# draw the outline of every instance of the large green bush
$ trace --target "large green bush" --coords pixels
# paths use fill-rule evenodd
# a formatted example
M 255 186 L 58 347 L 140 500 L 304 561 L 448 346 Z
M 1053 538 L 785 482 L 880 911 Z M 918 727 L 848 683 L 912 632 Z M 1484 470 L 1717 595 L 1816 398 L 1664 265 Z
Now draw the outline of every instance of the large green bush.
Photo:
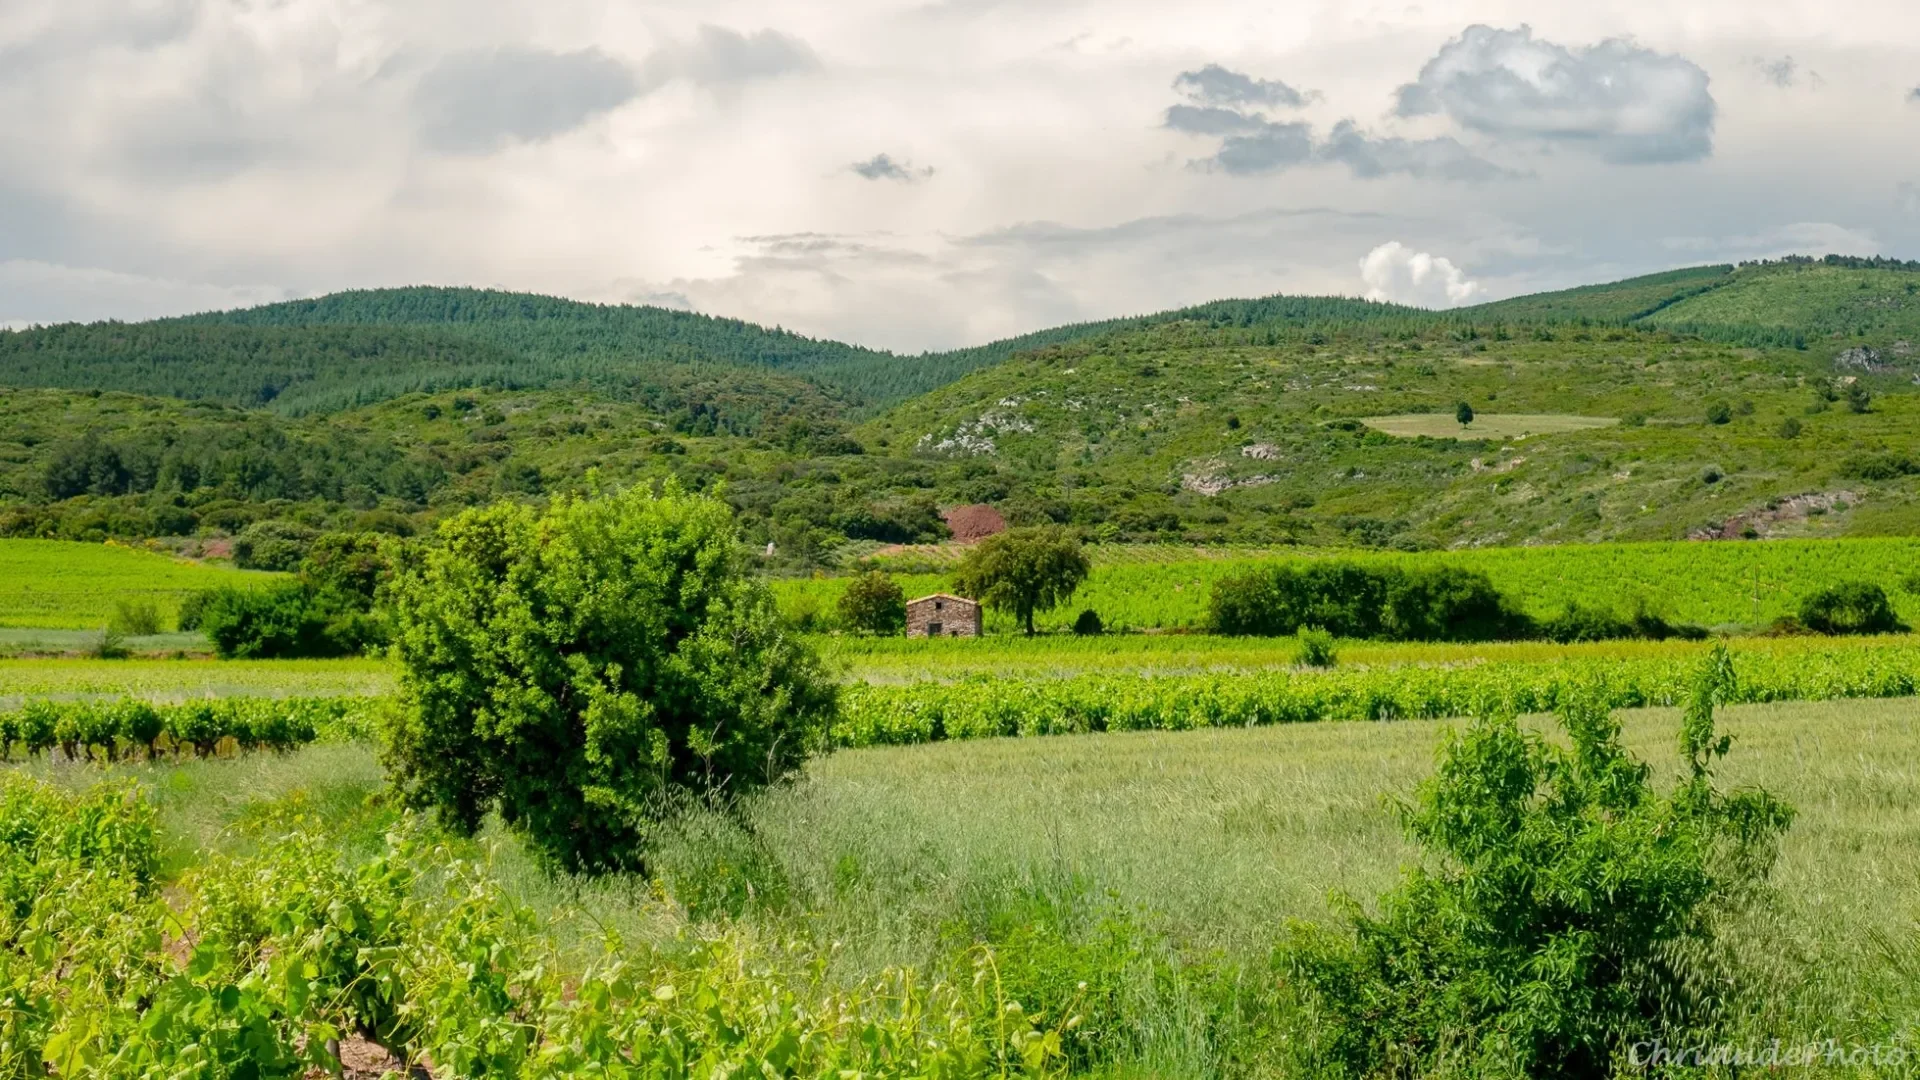
M 1509 715 L 1479 721 L 1446 746 L 1437 772 L 1401 810 L 1406 832 L 1431 856 L 1369 913 L 1349 900 L 1347 934 L 1300 926 L 1281 954 L 1306 1007 L 1299 1046 L 1316 1076 L 1614 1077 L 1628 1043 L 1639 1038 L 1710 1035 L 1715 992 L 1728 984 L 1710 949 L 1717 921 L 1749 898 L 1771 869 L 1779 837 L 1791 822 L 1791 810 L 1760 790 L 1723 792 L 1713 782 L 1713 767 L 1731 742 L 1714 731 L 1713 707 L 1733 691 L 1730 659 L 1718 648 L 1700 671 L 1680 732 L 1688 774 L 1664 794 L 1649 782 L 1650 769 L 1622 748 L 1619 725 L 1596 694 L 1563 702 L 1560 714 L 1571 744 L 1565 747 L 1521 726 Z
M 1481 572 L 1444 566 L 1414 568 L 1376 567 L 1329 560 L 1288 562 L 1257 568 L 1219 580 L 1211 593 L 1209 624 L 1213 632 L 1234 635 L 1289 636 L 1306 627 L 1319 627 L 1339 637 L 1408 640 L 1482 640 L 1527 636 L 1532 626 Z
M 1865 582 L 1852 581 L 1841 583 L 1814 593 L 1804 600 L 1799 611 L 1799 622 L 1817 633 L 1840 635 L 1898 633 L 1906 629 L 1895 613 L 1885 592 L 1880 586 Z
M 444 524 L 434 542 L 397 576 L 392 592 L 403 707 L 389 731 L 385 756 L 409 805 L 436 809 L 447 824 L 471 832 L 492 809 L 558 866 L 582 871 L 641 866 L 652 824 L 677 793 L 737 792 L 785 777 L 823 740 L 837 696 L 819 661 L 783 624 L 763 583 L 747 574 L 725 504 L 671 489 L 658 497 L 643 491 L 589 500 L 559 499 L 544 513 L 511 503 L 466 512 Z

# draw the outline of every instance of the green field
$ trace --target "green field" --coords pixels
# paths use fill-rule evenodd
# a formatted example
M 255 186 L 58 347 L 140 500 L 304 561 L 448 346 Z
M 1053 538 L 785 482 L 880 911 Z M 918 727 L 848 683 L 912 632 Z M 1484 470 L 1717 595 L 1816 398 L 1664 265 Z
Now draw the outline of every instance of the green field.
M 1208 558 L 1166 563 L 1097 561 L 1093 574 L 1069 604 L 1038 619 L 1043 629 L 1066 630 L 1082 608 L 1096 609 L 1110 627 L 1125 629 L 1195 629 L 1204 626 L 1212 583 L 1270 559 L 1339 557 L 1368 564 L 1457 566 L 1486 572 L 1498 588 L 1517 599 L 1530 614 L 1551 617 L 1572 602 L 1626 614 L 1638 603 L 1668 619 L 1708 626 L 1761 626 L 1794 611 L 1808 593 L 1842 580 L 1863 580 L 1882 585 L 1909 623 L 1920 618 L 1920 598 L 1905 589 L 1920 567 L 1920 539 L 1902 537 L 1836 541 L 1694 542 L 1492 548 L 1416 553 L 1302 549 L 1242 558 Z M 830 617 L 844 578 L 778 580 L 774 585 L 788 613 Z M 909 574 L 898 579 L 910 597 L 950 587 L 943 574 Z M 1012 619 L 989 611 L 988 633 L 1012 633 Z
M 993 950 L 987 987 L 1041 1014 L 1080 997 L 1091 1054 L 1071 1075 L 1196 1080 L 1289 1076 L 1273 1025 L 1288 1021 L 1268 959 L 1287 919 L 1332 920 L 1330 894 L 1377 895 L 1413 857 L 1389 802 L 1426 774 L 1449 723 L 1409 722 L 980 742 L 842 752 L 815 761 L 798 783 L 753 797 L 732 813 L 695 812 L 666 826 L 652 879 L 616 876 L 585 884 L 546 877 L 506 831 L 414 851 L 418 873 L 453 875 L 457 885 L 440 901 L 430 887 L 405 917 L 423 922 L 421 946 L 398 960 L 422 994 L 524 959 L 563 981 L 584 981 L 609 934 L 644 992 L 628 1007 L 639 1010 L 702 986 L 736 1032 L 710 1031 L 703 1049 L 761 1030 L 760 994 L 867 1015 L 888 1000 L 874 988 L 909 971 L 913 986 L 964 985 L 982 945 Z M 1913 927 L 1920 918 L 1920 703 L 1898 702 L 1731 707 L 1721 717 L 1736 746 L 1724 769 L 1728 784 L 1760 784 L 1798 808 L 1767 897 L 1721 929 L 1717 946 L 1749 976 L 1750 989 L 1730 1004 L 1726 1038 L 1863 1043 L 1901 1037 L 1920 1008 Z M 284 755 L 118 767 L 157 804 L 169 897 L 193 918 L 200 890 L 234 857 L 254 889 L 288 890 L 315 848 L 349 868 L 369 865 L 397 816 L 370 748 L 320 745 Z M 1626 741 L 1664 781 L 1679 772 L 1671 710 L 1626 713 Z M 458 953 L 453 982 L 426 981 L 441 950 L 503 934 L 501 955 Z M 69 786 L 90 783 L 90 770 L 14 766 Z M 418 1000 L 426 1015 L 460 1016 L 457 994 Z M 992 994 L 957 1009 L 976 1017 L 1003 1008 Z M 672 1030 L 704 1032 L 696 1018 L 674 1014 Z M 484 904 L 519 904 L 510 922 Z M 1808 1076 L 1867 1075 L 1815 1067 Z M 333 887 L 299 877 L 299 889 Z
M 1373 429 L 1398 437 L 1501 439 L 1524 439 L 1531 436 L 1584 431 L 1613 426 L 1619 423 L 1619 419 L 1552 414 L 1476 414 L 1471 425 L 1460 425 L 1453 415 L 1441 412 L 1364 417 L 1361 422 Z
M 60 629 L 100 629 L 113 617 L 116 605 L 123 601 L 152 601 L 160 611 L 164 628 L 171 628 L 180 598 L 193 591 L 227 585 L 250 586 L 272 580 L 275 576 L 179 560 L 164 554 L 116 544 L 90 544 L 42 540 L 0 539 L 0 627 Z

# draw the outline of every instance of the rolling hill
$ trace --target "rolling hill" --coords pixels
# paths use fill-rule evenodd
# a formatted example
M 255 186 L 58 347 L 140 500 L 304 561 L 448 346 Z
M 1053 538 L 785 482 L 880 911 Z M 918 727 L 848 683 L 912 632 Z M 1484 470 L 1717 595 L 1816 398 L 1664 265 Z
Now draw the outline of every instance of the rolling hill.
M 458 505 L 664 477 L 728 493 L 753 538 L 806 565 L 872 544 L 937 539 L 940 506 L 992 502 L 1015 521 L 1063 521 L 1104 539 L 1427 546 L 1681 537 L 1906 532 L 1920 525 L 1910 447 L 1920 431 L 1912 342 L 1920 331 L 1920 264 L 1833 258 L 1682 270 L 1440 313 L 1338 297 L 1238 300 L 1050 330 L 960 352 L 905 357 L 687 313 L 464 289 L 385 289 L 151 323 L 61 326 L 1 334 L 0 397 L 0 532 L 64 537 L 226 531 L 291 520 L 304 529 L 349 525 L 375 513 L 420 525 Z M 1451 417 L 1463 400 L 1481 417 L 1463 429 Z

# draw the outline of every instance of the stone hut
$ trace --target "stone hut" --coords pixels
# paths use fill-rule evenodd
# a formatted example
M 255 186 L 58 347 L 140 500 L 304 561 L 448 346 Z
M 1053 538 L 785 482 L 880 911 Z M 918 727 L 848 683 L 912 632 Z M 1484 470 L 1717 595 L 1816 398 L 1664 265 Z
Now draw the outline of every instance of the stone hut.
M 907 637 L 979 637 L 982 633 L 982 613 L 980 604 L 971 600 L 945 593 L 931 595 L 910 601 L 906 606 L 907 617 L 906 632 Z

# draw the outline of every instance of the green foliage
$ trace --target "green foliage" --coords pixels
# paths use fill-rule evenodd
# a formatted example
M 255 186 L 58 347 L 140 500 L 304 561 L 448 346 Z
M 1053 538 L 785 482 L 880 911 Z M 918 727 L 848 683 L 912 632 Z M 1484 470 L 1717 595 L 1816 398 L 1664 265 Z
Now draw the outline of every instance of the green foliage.
M 233 539 L 232 552 L 235 565 L 241 568 L 282 572 L 291 572 L 297 569 L 305 558 L 308 546 L 319 536 L 317 530 L 283 521 L 270 520 L 251 524 Z
M 1849 581 L 1839 583 L 1809 595 L 1802 603 L 1798 615 L 1799 622 L 1810 630 L 1825 634 L 1880 634 L 1904 632 L 1907 628 L 1897 617 L 1883 588 L 1869 582 Z
M 906 625 L 906 599 L 900 586 L 888 575 L 879 571 L 871 571 L 852 579 L 838 601 L 837 610 L 843 625 L 854 631 L 889 636 L 903 633 Z
M 1072 630 L 1076 636 L 1086 637 L 1097 636 L 1106 632 L 1106 625 L 1096 610 L 1089 608 L 1080 612 L 1073 623 Z
M 1334 635 L 1323 628 L 1304 626 L 1298 630 L 1295 661 L 1299 666 L 1317 668 L 1333 668 L 1337 663 Z
M 161 618 L 157 604 L 150 598 L 123 599 L 116 603 L 114 615 L 110 625 L 113 629 L 130 636 L 151 636 L 161 632 Z
M 1091 573 L 1091 564 L 1077 539 L 1061 528 L 1044 526 L 1013 529 L 981 540 L 967 554 L 954 574 L 955 590 L 990 607 L 1011 612 L 1031 637 L 1035 632 L 1034 613 L 1051 610 L 1067 602 Z
M 1314 626 L 1340 637 L 1404 640 L 1485 640 L 1525 636 L 1531 626 L 1512 604 L 1495 589 L 1486 574 L 1449 566 L 1419 568 L 1371 567 L 1351 562 L 1326 560 L 1277 563 L 1218 580 L 1211 593 L 1209 626 L 1219 634 L 1283 636 Z
M 1667 649 L 1659 652 L 1533 660 L 1497 660 L 1461 665 L 1350 666 L 1328 671 L 1265 671 L 1175 675 L 1104 673 L 1033 677 L 987 677 L 850 686 L 845 690 L 841 718 L 831 731 L 834 744 L 852 747 L 963 739 L 1095 732 L 1249 727 L 1325 721 L 1367 721 L 1554 712 L 1587 688 L 1602 687 L 1608 708 L 1674 707 L 1689 700 L 1698 650 Z M 1728 703 L 1902 697 L 1920 693 L 1920 648 L 1906 642 L 1834 645 L 1818 639 L 1801 639 L 1808 645 L 1736 652 L 1737 685 L 1726 692 Z
M 363 738 L 371 734 L 375 701 L 361 698 L 238 698 L 206 699 L 176 704 L 155 704 L 131 697 L 99 701 L 30 700 L 13 711 L 0 711 L 0 761 L 40 758 L 57 750 L 70 761 L 93 760 L 110 762 L 139 755 L 153 761 L 163 753 L 209 757 L 228 742 L 236 752 L 285 752 L 320 739 L 337 740 Z
M 1732 407 L 1726 401 L 1717 401 L 1710 404 L 1706 413 L 1706 419 L 1710 424 L 1723 425 L 1730 423 L 1733 417 Z
M 731 516 L 721 502 L 670 490 L 658 497 L 642 491 L 592 500 L 558 499 L 543 513 L 510 503 L 463 513 L 443 525 L 435 542 L 399 574 L 392 589 L 404 709 L 388 734 L 387 753 L 396 783 L 411 806 L 435 809 L 451 827 L 472 832 L 492 808 L 552 862 L 575 870 L 640 866 L 656 816 L 675 792 L 739 792 L 784 778 L 819 742 L 836 696 L 817 659 L 785 628 L 766 589 L 740 563 Z
M 1475 412 L 1469 403 L 1463 401 L 1456 404 L 1454 416 L 1457 422 L 1463 427 L 1471 424 L 1475 417 Z
M 215 591 L 200 604 L 197 623 L 223 659 L 276 659 L 337 657 L 359 653 L 367 643 L 360 640 L 356 626 L 335 624 L 332 612 L 305 583 L 289 582 L 262 589 L 227 588 Z
M 1726 652 L 1715 651 L 1699 673 L 1681 733 L 1691 774 L 1669 794 L 1649 783 L 1650 770 L 1621 746 L 1619 725 L 1600 698 L 1582 693 L 1563 703 L 1560 718 L 1572 744 L 1565 748 L 1523 729 L 1508 715 L 1481 720 L 1447 744 L 1436 772 L 1401 811 L 1407 834 L 1431 856 L 1370 913 L 1347 901 L 1348 934 L 1302 926 L 1284 952 L 1284 962 L 1311 1008 L 1312 1025 L 1299 1033 L 1307 1061 L 1321 1074 L 1360 1076 L 1395 1074 L 1606 1078 L 1634 1039 L 1708 1032 L 1729 975 L 1710 953 L 1718 925 L 1764 882 L 1793 812 L 1763 790 L 1723 791 L 1714 784 L 1713 765 L 1730 744 L 1714 732 L 1712 709 L 1731 690 Z

